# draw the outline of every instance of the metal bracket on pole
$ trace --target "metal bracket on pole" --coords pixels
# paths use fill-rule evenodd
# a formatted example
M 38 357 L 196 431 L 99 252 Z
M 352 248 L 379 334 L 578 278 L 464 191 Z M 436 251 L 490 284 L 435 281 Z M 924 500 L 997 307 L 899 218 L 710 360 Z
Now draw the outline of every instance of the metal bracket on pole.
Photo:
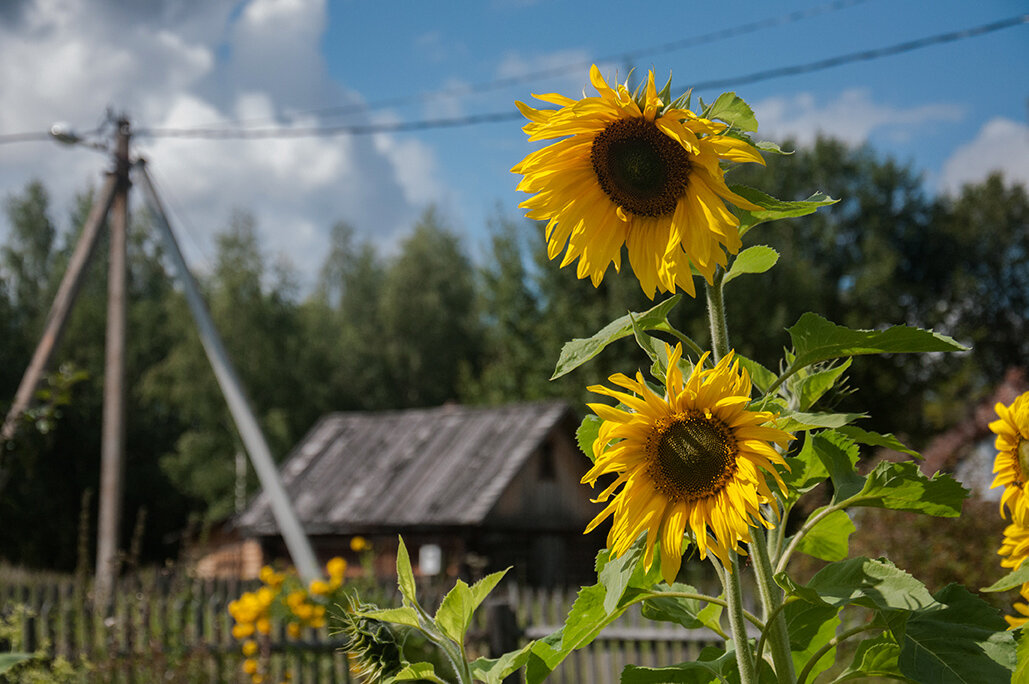
M 259 426 L 193 277 L 185 261 L 145 167 L 145 162 L 141 159 L 136 162 L 146 202 L 165 243 L 172 261 L 182 281 L 187 301 L 197 326 L 201 341 L 263 489 L 268 496 L 273 514 L 294 564 L 302 577 L 308 581 L 321 575 L 311 546 L 281 481 L 269 447 Z

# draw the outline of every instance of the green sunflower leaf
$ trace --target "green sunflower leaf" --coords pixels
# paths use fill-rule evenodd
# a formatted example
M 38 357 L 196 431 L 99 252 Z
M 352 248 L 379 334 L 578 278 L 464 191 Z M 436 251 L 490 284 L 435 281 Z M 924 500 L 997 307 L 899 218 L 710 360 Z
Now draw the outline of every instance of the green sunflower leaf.
M 697 660 L 672 666 L 655 668 L 629 665 L 622 670 L 620 682 L 624 684 L 723 684 L 740 681 L 735 651 L 731 650 L 725 651 L 716 647 L 705 647 Z M 758 663 L 757 682 L 760 684 L 777 684 L 778 680 L 768 662 L 763 660 Z
M 844 426 L 854 421 L 867 417 L 865 413 L 815 413 L 783 410 L 778 412 L 775 427 L 788 432 L 795 432 L 826 428 L 836 428 Z M 750 404 L 752 408 L 762 405 L 761 401 Z
M 850 367 L 852 360 L 848 358 L 840 364 L 834 364 L 808 373 L 806 369 L 799 372 L 790 379 L 789 384 L 791 390 L 798 399 L 798 406 L 800 410 L 807 411 L 827 392 L 837 383 L 844 372 Z
M 772 268 L 777 262 L 780 254 L 774 249 L 765 245 L 755 245 L 743 250 L 736 256 L 723 279 L 723 285 L 741 275 L 748 274 L 757 274 L 765 272 Z
M 619 608 L 613 613 L 609 613 L 604 609 L 605 587 L 599 583 L 580 590 L 562 628 L 544 638 L 537 641 L 531 647 L 526 667 L 526 684 L 538 684 L 545 680 L 558 664 L 574 651 L 591 643 L 607 625 L 612 622 L 625 611 L 625 607 Z
M 749 358 L 737 354 L 735 358 L 739 359 L 740 363 L 748 372 L 751 378 L 753 384 L 761 393 L 766 392 L 768 387 L 775 381 L 776 375 L 764 366 L 757 362 Z
M 874 610 L 885 611 L 894 610 L 905 611 L 939 605 L 921 582 L 886 559 L 875 560 L 863 557 L 859 557 L 829 564 L 821 570 L 805 585 L 798 585 L 780 572 L 775 579 L 793 595 L 809 603 L 841 607 L 850 604 L 857 604 Z
M 733 92 L 728 92 L 720 95 L 707 109 L 704 114 L 706 118 L 719 120 L 729 124 L 733 127 L 745 132 L 752 132 L 758 130 L 758 122 L 751 107 Z
M 442 633 L 457 643 L 463 643 L 474 612 L 505 574 L 508 570 L 503 570 L 486 576 L 470 587 L 463 581 L 459 579 L 451 590 L 444 598 L 439 607 L 435 616 L 436 623 Z
M 664 343 L 660 340 L 646 333 L 639 325 L 634 315 L 630 313 L 629 317 L 635 339 L 640 347 L 652 361 L 651 373 L 659 382 L 664 383 L 666 378 L 668 359 Z
M 894 629 L 893 634 L 901 645 L 898 663 L 901 672 L 914 681 L 965 684 L 1013 681 L 1011 677 L 1016 665 L 1016 646 L 1013 634 L 1006 630 L 1007 624 L 997 610 L 959 585 L 952 584 L 936 593 L 934 597 L 936 604 L 914 610 L 904 625 L 902 633 Z
M 755 147 L 765 152 L 767 152 L 782 155 L 791 155 L 795 153 L 792 151 L 783 150 L 777 143 L 770 141 L 759 141 L 752 143 Z
M 400 671 L 386 679 L 385 682 L 414 681 L 424 681 L 428 676 L 436 677 L 434 666 L 428 662 L 418 662 L 416 663 L 407 663 Z
M 828 430 L 814 435 L 810 442 L 811 447 L 832 480 L 834 491 L 833 502 L 835 503 L 861 492 L 865 484 L 865 478 L 857 473 L 855 467 L 860 455 L 858 446 L 852 441 L 832 430 Z
M 750 187 L 739 185 L 730 185 L 731 190 L 761 208 L 757 210 L 741 210 L 739 232 L 741 236 L 755 226 L 765 222 L 783 219 L 800 217 L 813 213 L 820 207 L 834 204 L 839 201 L 819 192 L 812 195 L 806 200 L 798 201 L 785 201 L 777 199 Z
M 804 445 L 797 454 L 786 459 L 790 467 L 789 471 L 781 474 L 789 489 L 788 504 L 794 503 L 804 494 L 813 489 L 829 477 L 829 473 L 819 456 L 814 445 L 815 435 L 809 432 L 804 439 Z
M 398 547 L 396 564 L 396 568 L 398 579 L 398 586 L 404 599 L 413 605 L 417 605 L 416 594 L 416 586 L 408 552 L 401 536 L 398 535 Z
M 470 663 L 472 674 L 476 681 L 481 681 L 487 684 L 503 684 L 503 680 L 526 664 L 533 644 L 529 643 L 517 651 L 508 652 L 497 658 L 490 659 L 481 657 Z
M 794 368 L 799 368 L 830 359 L 869 354 L 962 351 L 968 349 L 948 336 L 928 330 L 905 326 L 894 326 L 884 330 L 856 330 L 837 325 L 816 314 L 808 312 L 802 315 L 796 324 L 787 330 L 791 338 L 796 359 L 789 365 Z
M 697 599 L 692 599 L 668 596 L 660 596 L 653 598 L 649 598 L 644 601 L 641 608 L 643 617 L 652 620 L 676 623 L 687 629 L 696 629 L 718 627 L 718 618 L 721 612 L 721 605 L 705 603 Z M 699 593 L 695 587 L 679 583 L 675 583 L 670 586 L 666 585 L 658 585 L 652 590 L 663 593 Z M 707 609 L 714 606 L 714 612 Z
M 1016 656 L 1016 667 L 1011 682 L 1022 682 L 1029 681 L 1029 631 L 1023 627 L 1015 632 L 1017 641 Z
M 913 681 L 902 675 L 899 668 L 898 661 L 900 653 L 900 645 L 893 640 L 889 634 L 884 634 L 871 639 L 860 642 L 850 665 L 835 679 L 833 684 L 857 679 L 861 680 L 876 677 L 909 682 Z
M 898 463 L 882 461 L 867 475 L 862 490 L 843 502 L 846 506 L 862 506 L 921 513 L 941 517 L 956 517 L 960 515 L 963 502 L 970 493 L 948 473 L 936 473 L 931 478 L 924 475 L 915 462 Z
M 595 460 L 593 445 L 598 436 L 599 429 L 603 422 L 601 418 L 592 413 L 585 416 L 576 431 L 576 439 L 579 447 L 582 451 L 591 461 Z
M 604 549 L 598 553 L 596 563 L 598 582 L 605 587 L 604 610 L 609 613 L 616 611 L 621 605 L 628 589 L 640 589 L 649 590 L 661 580 L 660 569 L 660 554 L 655 548 L 655 557 L 650 569 L 646 570 L 643 563 L 645 548 L 646 535 L 641 535 L 626 552 L 616 559 L 610 559 L 610 550 Z
M 1029 581 L 1029 562 L 1022 561 L 1019 567 L 988 587 L 981 588 L 980 591 L 987 592 L 998 592 L 1007 591 L 1018 588 Z
M 564 344 L 558 362 L 551 380 L 558 378 L 579 367 L 597 355 L 610 343 L 633 334 L 633 318 L 640 330 L 659 330 L 670 331 L 671 327 L 667 320 L 667 315 L 681 299 L 681 294 L 676 294 L 645 312 L 628 314 L 613 321 L 589 338 L 576 338 Z
M 822 560 L 837 561 L 845 559 L 849 552 L 849 537 L 857 528 L 845 510 L 836 510 L 822 519 L 803 537 L 798 545 L 797 550 Z
M 889 433 L 883 434 L 872 431 L 867 431 L 855 426 L 848 425 L 837 428 L 836 431 L 854 441 L 866 445 L 886 448 L 905 453 L 919 459 L 923 458 L 918 452 L 911 449 L 898 440 L 893 434 Z
M 413 607 L 406 606 L 399 608 L 393 608 L 357 613 L 362 617 L 384 622 L 418 628 L 421 627 L 418 614 Z
M 841 621 L 838 616 L 840 607 L 816 605 L 801 601 L 796 601 L 785 605 L 784 612 L 790 643 L 791 654 L 796 672 L 800 673 L 815 653 L 832 640 Z M 832 666 L 835 660 L 836 648 L 831 648 L 824 653 L 812 667 L 808 674 L 807 681 L 812 681 L 822 672 Z
M 0 653 L 0 675 L 6 672 L 19 663 L 33 659 L 35 654 L 27 653 L 7 652 L 9 653 Z
M 641 536 L 627 552 L 617 559 L 610 560 L 606 548 L 598 554 L 596 564 L 599 582 L 580 590 L 563 626 L 556 631 L 532 644 L 526 664 L 526 684 L 538 684 L 547 678 L 556 666 L 575 650 L 585 647 L 594 640 L 604 628 L 624 613 L 633 599 L 638 597 L 640 591 L 647 590 L 660 580 L 659 559 L 655 560 L 649 573 L 642 568 L 642 551 L 645 538 Z

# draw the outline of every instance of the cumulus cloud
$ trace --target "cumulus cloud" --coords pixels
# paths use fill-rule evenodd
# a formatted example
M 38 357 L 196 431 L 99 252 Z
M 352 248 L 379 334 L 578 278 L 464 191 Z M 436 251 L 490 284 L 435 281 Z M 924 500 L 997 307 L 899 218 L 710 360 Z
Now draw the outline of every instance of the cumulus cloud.
M 944 164 L 939 183 L 939 191 L 956 195 L 964 184 L 982 181 L 992 172 L 1001 171 L 1007 181 L 1019 182 L 1029 187 L 1029 126 L 1003 117 L 997 117 L 986 122 L 972 141 L 958 147 Z
M 760 125 L 762 137 L 779 139 L 792 138 L 802 145 L 812 144 L 819 134 L 835 137 L 853 145 L 860 145 L 874 136 L 894 142 L 902 142 L 924 127 L 935 123 L 960 121 L 964 114 L 962 108 L 951 104 L 931 104 L 905 109 L 873 102 L 870 91 L 866 89 L 850 89 L 841 93 L 836 99 L 821 103 L 810 93 L 772 97 L 752 104 Z
M 153 3 L 124 0 L 20 0 L 5 7 L 0 32 L 0 133 L 47 130 L 54 121 L 67 121 L 80 132 L 96 127 L 109 105 L 129 114 L 137 128 L 196 127 L 234 118 L 255 124 L 309 127 L 323 123 L 317 114 L 303 113 L 330 104 L 360 104 L 361 96 L 329 78 L 319 47 L 327 16 L 325 0 L 184 0 Z M 156 179 L 192 226 L 202 250 L 213 251 L 212 235 L 226 226 L 233 209 L 242 208 L 255 214 L 265 246 L 287 256 L 301 271 L 303 281 L 317 271 L 332 223 L 344 219 L 375 241 L 384 241 L 412 224 L 424 204 L 443 192 L 431 147 L 383 134 L 378 136 L 252 140 L 192 140 L 138 136 L 134 148 L 146 158 Z M 39 177 L 51 191 L 58 219 L 70 207 L 73 194 L 98 183 L 108 161 L 91 150 L 34 144 L 6 145 L 0 158 L 0 197 L 20 191 L 28 180 Z M 0 237 L 6 231 L 0 216 Z

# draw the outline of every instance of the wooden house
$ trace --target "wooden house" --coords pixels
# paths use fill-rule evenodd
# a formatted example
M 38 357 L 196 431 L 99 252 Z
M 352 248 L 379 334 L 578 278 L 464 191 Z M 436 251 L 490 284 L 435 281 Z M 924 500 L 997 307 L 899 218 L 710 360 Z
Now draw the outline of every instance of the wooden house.
M 590 464 L 575 443 L 576 419 L 564 402 L 535 402 L 493 407 L 444 406 L 435 408 L 374 412 L 335 413 L 324 416 L 297 445 L 280 468 L 283 481 L 320 560 L 342 554 L 356 568 L 362 561 L 350 546 L 356 536 L 368 541 L 376 574 L 389 577 L 394 571 L 398 534 L 402 535 L 418 574 L 425 576 L 442 575 L 472 578 L 513 565 L 512 577 L 533 585 L 552 585 L 592 581 L 595 552 L 605 544 L 603 529 L 584 537 L 583 529 L 601 507 L 590 503 L 590 489 L 579 482 Z M 267 558 L 285 556 L 266 495 L 260 493 L 235 521 L 240 533 L 259 540 Z

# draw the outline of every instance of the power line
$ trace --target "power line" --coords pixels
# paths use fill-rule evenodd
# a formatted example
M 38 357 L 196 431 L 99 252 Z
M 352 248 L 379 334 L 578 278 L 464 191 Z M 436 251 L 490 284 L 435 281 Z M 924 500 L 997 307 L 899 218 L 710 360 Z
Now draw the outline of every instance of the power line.
M 805 64 L 783 67 L 756 72 L 747 75 L 698 83 L 693 86 L 694 90 L 741 85 L 786 76 L 812 72 L 859 61 L 868 61 L 911 51 L 932 45 L 946 43 L 977 36 L 1029 22 L 1029 14 L 1023 14 L 972 28 L 931 36 L 881 48 L 852 53 Z
M 293 138 L 344 135 L 364 135 L 388 132 L 398 132 L 455 127 L 520 119 L 522 115 L 518 112 L 507 111 L 458 117 L 387 123 L 353 125 L 309 126 L 288 128 L 279 126 L 263 128 L 152 128 L 141 127 L 133 132 L 139 137 L 209 139 L 252 139 Z
M 313 115 L 320 116 L 339 116 L 454 96 L 477 94 L 556 77 L 588 68 L 595 63 L 606 62 L 617 62 L 630 63 L 645 55 L 661 54 L 715 42 L 803 20 L 811 17 L 844 9 L 867 2 L 869 0 L 835 0 L 820 5 L 734 26 L 687 38 L 613 54 L 604 55 L 593 59 L 577 61 L 507 77 L 465 85 L 413 93 L 361 103 L 343 105 L 293 112 L 293 116 Z M 210 128 L 214 126 L 241 126 L 275 119 L 263 118 L 230 119 L 199 128 Z
M 520 112 L 505 111 L 457 117 L 374 124 L 290 127 L 240 128 L 173 128 L 141 127 L 133 131 L 137 137 L 198 139 L 274 139 L 368 134 L 451 128 L 521 119 Z M 745 75 L 702 82 L 693 85 L 694 90 L 699 89 L 733 86 L 826 69 L 854 62 L 867 61 L 912 51 L 926 47 L 971 38 L 1029 22 L 1028 13 L 974 27 L 926 37 L 886 47 L 850 53 L 812 62 L 766 70 Z M 0 143 L 51 139 L 48 133 L 23 133 L 0 136 Z
M 135 131 L 136 136 L 211 139 L 256 139 L 289 138 L 342 135 L 364 135 L 378 133 L 448 128 L 521 119 L 521 113 L 508 111 L 449 118 L 392 123 L 356 125 L 312 126 L 291 128 L 275 127 L 246 129 L 212 128 L 201 129 L 179 128 L 140 128 Z M 813 62 L 777 68 L 740 76 L 709 81 L 695 84 L 694 89 L 734 86 L 768 80 L 784 76 L 821 70 L 859 61 L 867 61 L 912 51 L 933 45 L 952 42 L 982 35 L 1029 22 L 1029 13 L 970 28 L 926 37 L 886 47 L 846 54 Z
M 49 132 L 25 132 L 24 133 L 4 134 L 0 136 L 0 144 L 27 142 L 44 141 L 53 140 Z

